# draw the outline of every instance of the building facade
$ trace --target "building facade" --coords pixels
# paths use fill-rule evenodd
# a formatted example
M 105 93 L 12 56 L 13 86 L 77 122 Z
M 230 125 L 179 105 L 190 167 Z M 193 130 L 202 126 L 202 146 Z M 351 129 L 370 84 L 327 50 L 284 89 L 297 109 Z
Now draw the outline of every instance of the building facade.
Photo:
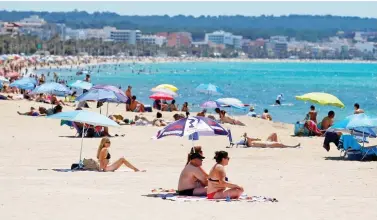
M 212 33 L 206 33 L 205 36 L 205 41 L 206 43 L 219 44 L 234 46 L 234 48 L 241 48 L 242 46 L 242 36 L 237 36 L 232 34 L 232 33 L 221 31 L 216 31 Z
M 140 30 L 113 30 L 111 31 L 110 32 L 110 39 L 116 42 L 123 42 L 127 43 L 131 45 L 136 45 L 140 40 L 142 35 Z

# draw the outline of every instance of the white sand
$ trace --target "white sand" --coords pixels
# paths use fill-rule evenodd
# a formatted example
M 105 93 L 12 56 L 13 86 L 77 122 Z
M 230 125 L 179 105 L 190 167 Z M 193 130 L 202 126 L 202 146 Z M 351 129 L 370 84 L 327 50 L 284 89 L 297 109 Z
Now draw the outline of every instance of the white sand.
M 112 137 L 111 153 L 113 161 L 123 155 L 138 168 L 147 169 L 147 173 L 135 173 L 124 168 L 114 172 L 71 172 L 67 173 L 52 171 L 53 168 L 69 168 L 72 163 L 78 160 L 81 139 L 66 137 L 75 135 L 75 131 L 66 126 L 60 126 L 60 121 L 55 120 L 16 115 L 16 110 L 27 111 L 30 106 L 39 107 L 39 103 L 24 101 L 0 101 L 1 132 L 0 137 L 0 220 L 22 219 L 26 220 L 115 219 L 285 219 L 375 219 L 377 215 L 377 193 L 375 186 L 377 179 L 376 162 L 357 162 L 334 160 L 326 160 L 326 157 L 337 158 L 339 154 L 334 145 L 328 154 L 322 147 L 322 138 L 301 138 L 291 137 L 294 126 L 243 117 L 238 118 L 247 123 L 247 127 L 225 126 L 231 128 L 235 140 L 239 140 L 243 132 L 247 131 L 249 135 L 265 138 L 272 132 L 277 132 L 282 141 L 288 144 L 302 143 L 302 149 L 244 149 L 240 148 L 226 149 L 228 142 L 227 137 L 203 137 L 197 142 L 203 146 L 205 156 L 204 167 L 208 171 L 214 163 L 212 159 L 215 150 L 227 150 L 231 157 L 227 172 L 230 181 L 242 185 L 248 195 L 258 195 L 276 197 L 279 203 L 213 202 L 180 203 L 142 196 L 150 193 L 153 187 L 176 188 L 179 175 L 184 165 L 191 143 L 187 138 L 169 137 L 158 141 L 149 139 L 157 132 L 158 128 L 152 127 L 123 126 L 118 129 L 111 129 L 112 133 L 125 134 L 125 137 Z M 94 158 L 100 139 L 96 138 L 86 138 L 84 142 L 83 157 Z M 133 113 L 125 113 L 122 106 L 110 106 L 111 112 L 133 117 Z M 165 119 L 170 119 L 169 115 L 164 113 Z

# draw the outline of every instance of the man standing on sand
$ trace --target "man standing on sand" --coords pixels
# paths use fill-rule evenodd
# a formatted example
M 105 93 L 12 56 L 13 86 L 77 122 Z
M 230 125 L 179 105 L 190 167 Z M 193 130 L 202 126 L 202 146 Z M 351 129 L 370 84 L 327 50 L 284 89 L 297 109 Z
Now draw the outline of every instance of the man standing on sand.
M 125 94 L 128 98 L 126 104 L 126 111 L 130 111 L 130 107 L 132 95 L 131 88 L 132 90 L 132 86 L 129 85 L 126 91 L 125 90 Z
M 360 109 L 360 107 L 358 103 L 355 103 L 354 106 L 354 110 L 355 108 L 354 114 L 360 114 L 364 113 L 364 110 L 362 109 Z
M 207 191 L 206 186 L 208 185 L 207 174 L 203 172 L 201 168 L 203 159 L 205 158 L 200 153 L 196 152 L 195 153 L 191 153 L 189 156 L 190 161 L 185 167 L 182 171 L 179 179 L 178 190 L 178 194 L 180 195 L 191 196 L 203 196 L 207 195 Z

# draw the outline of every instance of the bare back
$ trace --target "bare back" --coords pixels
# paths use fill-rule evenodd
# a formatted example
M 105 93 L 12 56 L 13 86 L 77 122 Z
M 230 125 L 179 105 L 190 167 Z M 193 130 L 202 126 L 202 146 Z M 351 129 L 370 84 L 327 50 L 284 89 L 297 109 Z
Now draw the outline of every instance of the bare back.
M 205 175 L 199 167 L 192 166 L 189 162 L 182 171 L 180 176 L 178 186 L 178 190 L 180 191 L 184 190 L 197 188 L 199 182 L 201 185 L 205 185 L 206 181 L 206 177 Z

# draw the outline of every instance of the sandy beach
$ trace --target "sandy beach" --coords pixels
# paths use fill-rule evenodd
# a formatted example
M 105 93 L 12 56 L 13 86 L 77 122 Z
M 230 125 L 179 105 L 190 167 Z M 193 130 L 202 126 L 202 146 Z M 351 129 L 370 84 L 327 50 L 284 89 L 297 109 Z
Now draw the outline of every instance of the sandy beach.
M 375 162 L 339 161 L 339 152 L 334 145 L 328 153 L 322 147 L 323 138 L 293 137 L 293 125 L 270 122 L 244 116 L 236 118 L 246 123 L 246 127 L 228 125 L 224 127 L 231 128 L 235 141 L 239 141 L 244 131 L 250 136 L 264 138 L 275 131 L 283 143 L 291 144 L 300 142 L 302 147 L 297 149 L 279 149 L 225 148 L 229 143 L 227 137 L 203 137 L 196 143 L 203 146 L 205 158 L 203 167 L 208 171 L 214 164 L 213 155 L 216 150 L 227 150 L 231 158 L 227 171 L 230 181 L 242 185 L 249 196 L 256 195 L 274 197 L 278 199 L 279 203 L 215 202 L 174 202 L 145 196 L 154 188 L 176 188 L 180 172 L 183 168 L 191 143 L 187 138 L 170 137 L 159 140 L 150 139 L 159 129 L 155 127 L 133 126 L 125 125 L 120 128 L 111 128 L 111 134 L 125 134 L 125 137 L 113 137 L 110 151 L 114 160 L 123 156 L 139 168 L 148 170 L 144 173 L 136 173 L 123 167 L 115 172 L 57 172 L 52 169 L 67 169 L 78 160 L 81 138 L 72 138 L 76 132 L 66 126 L 60 126 L 60 121 L 38 117 L 19 116 L 16 111 L 26 111 L 32 106 L 37 107 L 43 104 L 27 101 L 0 101 L 1 124 L 0 147 L 2 152 L 0 167 L 0 218 L 9 220 L 14 219 L 40 220 L 47 219 L 157 219 L 297 219 L 374 219 L 377 215 L 377 194 L 374 188 L 377 178 Z M 84 143 L 83 158 L 95 158 L 100 138 L 85 138 Z M 124 112 L 124 105 L 110 105 L 110 113 L 118 113 L 133 119 L 134 113 Z M 163 118 L 171 121 L 171 113 L 163 113 Z M 150 119 L 156 112 L 145 114 Z M 63 112 L 73 108 L 64 107 Z M 92 107 L 93 112 L 99 110 Z

